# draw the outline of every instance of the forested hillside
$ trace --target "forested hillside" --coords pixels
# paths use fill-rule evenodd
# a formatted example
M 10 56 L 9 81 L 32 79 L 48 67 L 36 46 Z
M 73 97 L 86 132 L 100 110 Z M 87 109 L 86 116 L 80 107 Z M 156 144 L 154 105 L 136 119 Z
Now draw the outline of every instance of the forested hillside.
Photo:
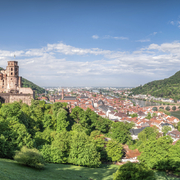
M 24 78 L 22 78 L 22 86 L 25 87 L 29 87 L 33 89 L 31 90 L 35 90 L 38 94 L 41 94 L 45 92 L 45 90 L 37 85 L 28 80 Z
M 153 81 L 146 84 L 142 86 L 137 87 L 132 89 L 132 93 L 135 94 L 149 94 L 156 97 L 167 97 L 175 99 L 180 99 L 180 71 L 179 71 L 172 76 L 166 79 L 162 80 Z

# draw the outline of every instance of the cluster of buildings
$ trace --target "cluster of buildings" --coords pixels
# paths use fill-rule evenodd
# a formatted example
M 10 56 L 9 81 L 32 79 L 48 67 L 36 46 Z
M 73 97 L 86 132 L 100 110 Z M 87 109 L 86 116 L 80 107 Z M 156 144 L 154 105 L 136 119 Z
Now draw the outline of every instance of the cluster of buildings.
M 167 133 L 172 137 L 174 141 L 180 139 L 180 132 L 175 129 L 176 126 L 179 121 L 179 119 L 175 117 L 166 115 L 164 112 L 153 111 L 152 108 L 148 107 L 141 107 L 137 105 L 135 107 L 133 104 L 130 100 L 126 99 L 127 100 L 122 100 L 118 98 L 111 97 L 107 95 L 107 96 L 101 94 L 88 91 L 78 90 L 73 91 L 70 92 L 66 90 L 62 90 L 59 94 L 55 95 L 50 95 L 49 100 L 49 101 L 53 103 L 56 102 L 66 102 L 69 104 L 70 110 L 76 106 L 78 106 L 85 110 L 89 108 L 101 116 L 109 119 L 116 122 L 124 122 L 133 123 L 134 125 L 133 129 L 130 130 L 133 139 L 137 139 L 139 134 L 143 129 L 147 127 L 151 127 L 155 126 L 159 131 L 161 133 L 163 133 L 162 130 L 164 126 L 168 126 L 171 127 L 171 131 Z M 146 118 L 148 114 L 149 113 L 152 115 L 150 116 L 157 115 L 149 119 Z M 137 117 L 131 117 L 132 114 L 136 114 Z M 41 97 L 41 99 L 45 99 L 47 97 Z M 76 96 L 72 96 L 72 94 L 76 94 Z

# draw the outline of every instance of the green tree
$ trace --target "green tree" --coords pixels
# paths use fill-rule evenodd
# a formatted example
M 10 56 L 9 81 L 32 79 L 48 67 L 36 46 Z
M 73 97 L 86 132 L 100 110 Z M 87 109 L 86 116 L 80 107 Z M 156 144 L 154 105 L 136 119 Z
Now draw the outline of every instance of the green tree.
M 128 141 L 132 139 L 130 135 L 130 132 L 129 131 L 132 127 L 130 123 L 124 124 L 126 123 L 120 122 L 113 122 L 110 129 L 109 134 L 113 139 L 120 143 L 124 144 Z
M 173 106 L 172 109 L 174 112 L 176 110 L 176 106 Z
M 162 131 L 164 136 L 169 132 L 167 131 L 171 131 L 172 128 L 169 126 L 163 126 Z
M 152 117 L 150 112 L 148 112 L 147 116 L 145 118 L 150 120 Z
M 168 105 L 165 109 L 168 111 L 170 111 L 170 107 Z
M 153 117 L 157 117 L 157 113 L 153 113 L 152 116 Z
M 138 117 L 138 114 L 136 113 L 134 113 L 129 116 L 133 117 L 131 118 Z
M 119 167 L 120 168 L 116 171 L 117 172 L 113 174 L 114 176 L 113 180 L 153 180 L 157 179 L 155 177 L 155 173 L 147 167 L 145 165 L 141 164 L 128 162 L 128 163 L 125 164 Z
M 179 152 L 180 146 L 180 141 L 177 141 L 175 145 L 172 145 L 170 149 L 169 150 L 169 156 L 170 154 L 169 160 L 170 170 L 174 171 L 179 172 L 180 168 L 180 150 Z
M 106 161 L 107 159 L 107 153 L 105 149 L 105 145 L 106 141 L 105 143 L 105 138 L 103 134 L 99 131 L 98 130 L 94 130 L 93 132 L 92 130 L 90 137 L 91 141 L 93 141 L 94 145 L 95 143 L 96 149 L 99 153 L 100 152 L 101 157 L 101 161 Z
M 140 162 L 145 164 L 150 168 L 154 168 L 160 170 L 165 170 L 170 169 L 169 163 L 169 159 L 170 153 L 169 155 L 169 150 L 171 147 L 172 142 L 172 138 L 169 136 L 163 136 L 156 140 L 156 139 L 150 141 L 146 141 L 144 144 L 144 146 L 139 149 L 141 151 L 141 155 L 137 158 L 141 161 Z
M 159 109 L 160 112 L 164 112 L 166 115 L 170 115 L 172 114 L 168 111 L 163 109 Z
M 78 124 L 83 117 L 84 115 L 84 113 L 83 109 L 78 106 L 76 106 L 76 107 L 72 109 L 72 111 L 70 115 L 74 120 L 74 122 L 75 120 Z
M 158 131 L 156 127 L 155 126 L 153 127 L 147 127 L 142 131 L 138 134 L 138 139 L 141 141 L 146 142 L 148 140 L 152 139 L 156 139 L 158 134 Z
M 59 109 L 57 116 L 57 132 L 66 131 L 67 126 L 68 128 L 69 123 L 67 115 L 67 111 L 63 109 Z
M 100 158 L 100 154 L 101 153 L 97 152 L 96 147 L 93 142 L 91 142 L 88 136 L 83 132 L 77 132 L 72 136 L 70 152 L 69 157 L 69 163 L 75 164 L 76 165 L 80 165 L 90 167 L 99 167 L 100 163 L 101 165 Z
M 120 161 L 123 155 L 123 146 L 119 143 L 113 140 L 110 140 L 106 145 L 106 149 L 109 162 L 110 161 Z

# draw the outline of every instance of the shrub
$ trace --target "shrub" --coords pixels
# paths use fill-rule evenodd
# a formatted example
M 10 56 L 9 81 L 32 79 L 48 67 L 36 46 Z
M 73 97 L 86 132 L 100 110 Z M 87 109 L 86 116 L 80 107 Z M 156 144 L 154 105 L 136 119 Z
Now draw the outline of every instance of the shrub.
M 128 162 L 128 163 L 125 164 L 119 167 L 120 168 L 116 171 L 117 172 L 112 175 L 114 175 L 114 179 L 112 180 L 153 180 L 157 179 L 155 177 L 155 173 L 151 170 L 145 166 L 141 164 Z
M 25 146 L 23 146 L 20 151 L 16 152 L 14 159 L 15 160 L 20 164 L 27 166 L 33 167 L 39 169 L 43 169 L 44 167 L 44 163 L 45 163 L 43 158 L 42 156 L 37 149 L 29 149 Z

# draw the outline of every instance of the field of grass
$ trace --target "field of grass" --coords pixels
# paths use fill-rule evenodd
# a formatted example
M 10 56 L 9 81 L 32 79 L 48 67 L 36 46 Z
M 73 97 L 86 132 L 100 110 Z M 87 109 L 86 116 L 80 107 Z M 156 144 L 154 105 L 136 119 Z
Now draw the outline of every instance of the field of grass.
M 4 159 L 0 159 L 0 180 L 110 180 L 114 179 L 112 174 L 117 170 L 119 166 L 115 165 L 103 165 L 99 168 L 89 168 L 77 166 L 60 164 L 47 164 L 45 170 L 38 170 L 31 168 L 19 165 L 16 162 L 12 160 Z M 156 173 L 158 180 L 178 180 L 178 178 L 167 177 L 163 172 Z

